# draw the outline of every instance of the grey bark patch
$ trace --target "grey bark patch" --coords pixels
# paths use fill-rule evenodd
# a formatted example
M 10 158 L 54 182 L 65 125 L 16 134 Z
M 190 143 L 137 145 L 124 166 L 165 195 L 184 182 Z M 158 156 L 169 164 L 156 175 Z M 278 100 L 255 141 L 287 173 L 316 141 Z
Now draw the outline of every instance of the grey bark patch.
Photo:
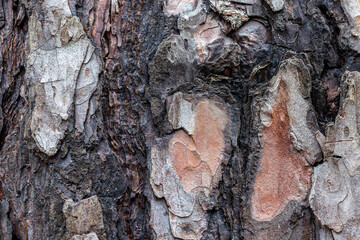
M 359 225 L 360 217 L 360 196 L 359 192 L 360 180 L 360 166 L 359 159 L 360 155 L 359 148 L 359 126 L 358 122 L 359 112 L 360 88 L 360 72 L 345 72 L 342 80 L 344 84 L 343 90 L 345 90 L 341 102 L 341 107 L 337 116 L 334 124 L 329 124 L 325 143 L 327 150 L 326 158 L 324 163 L 316 167 L 313 178 L 313 185 L 309 199 L 310 205 L 317 217 L 324 226 L 330 228 L 335 239 L 354 239 L 360 235 L 360 229 Z
M 279 11 L 283 9 L 285 4 L 285 1 L 283 0 L 266 0 L 267 4 L 268 3 L 272 10 L 276 12 L 277 11 Z
M 44 25 L 39 22 L 36 13 L 30 19 L 30 28 L 28 36 L 29 40 L 29 49 L 27 59 L 27 77 L 30 81 L 32 90 L 35 95 L 35 105 L 32 113 L 30 126 L 33 138 L 40 150 L 50 156 L 55 155 L 66 132 L 69 128 L 69 119 L 75 117 L 75 123 L 76 133 L 78 134 L 84 131 L 84 123 L 88 113 L 89 101 L 97 86 L 99 76 L 101 68 L 101 60 L 95 53 L 95 49 L 90 40 L 86 38 L 85 32 L 78 18 L 72 16 L 66 1 L 48 1 L 44 4 L 46 12 L 47 20 Z M 72 112 L 75 104 L 75 116 Z
M 71 238 L 71 240 L 99 240 L 95 232 L 94 234 L 92 231 L 92 233 L 80 235 L 76 235 Z
M 71 199 L 67 199 L 64 204 L 63 208 L 63 212 L 65 216 L 66 222 L 66 227 L 68 236 L 72 237 L 72 236 L 85 234 L 90 232 L 94 232 L 102 238 L 99 239 L 104 239 L 103 233 L 104 229 L 103 214 L 101 206 L 97 196 L 93 196 L 82 200 L 76 203 Z M 85 239 L 93 239 L 94 236 L 90 236 Z

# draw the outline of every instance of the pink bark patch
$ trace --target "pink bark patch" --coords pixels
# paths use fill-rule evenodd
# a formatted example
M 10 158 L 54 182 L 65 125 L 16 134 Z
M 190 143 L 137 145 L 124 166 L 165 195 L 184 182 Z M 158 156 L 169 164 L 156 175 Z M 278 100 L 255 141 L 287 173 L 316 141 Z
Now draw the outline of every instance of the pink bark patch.
M 165 0 L 164 7 L 164 11 L 166 15 L 176 15 L 181 13 L 185 5 L 188 4 L 192 5 L 192 9 L 196 8 L 197 4 L 197 0 L 168 0 L 166 4 L 166 2 Z
M 224 37 L 220 27 L 217 21 L 208 18 L 205 23 L 201 25 L 196 29 L 195 34 L 195 40 L 197 45 L 198 51 L 198 62 L 202 62 L 206 61 L 209 56 L 210 52 L 209 51 L 208 46 L 218 40 Z
M 195 191 L 199 188 L 211 188 L 213 177 L 217 171 L 222 161 L 225 145 L 224 130 L 228 119 L 224 111 L 206 101 L 202 101 L 197 106 L 195 117 L 195 130 L 193 136 L 190 136 L 182 130 L 177 131 L 172 138 L 169 144 L 169 151 L 172 164 L 184 187 L 185 191 L 190 192 Z
M 279 92 L 277 96 L 277 102 L 273 107 L 272 117 L 273 116 L 271 126 L 263 128 L 262 133 L 263 152 L 259 168 L 255 180 L 254 189 L 251 200 L 251 208 L 253 219 L 260 221 L 269 221 L 282 212 L 291 200 L 301 201 L 305 198 L 310 187 L 312 170 L 307 164 L 303 155 L 296 150 L 293 146 L 290 135 L 290 124 L 287 107 L 288 95 L 282 81 L 279 88 Z

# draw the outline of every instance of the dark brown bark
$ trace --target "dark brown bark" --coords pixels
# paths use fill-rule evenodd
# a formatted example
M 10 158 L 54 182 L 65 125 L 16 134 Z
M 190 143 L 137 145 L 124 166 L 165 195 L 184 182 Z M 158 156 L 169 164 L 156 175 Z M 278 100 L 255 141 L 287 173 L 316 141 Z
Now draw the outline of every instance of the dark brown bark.
M 0 104 L 0 239 L 83 239 L 92 239 L 93 233 L 100 239 L 314 239 L 359 239 L 360 230 L 356 192 L 351 200 L 344 196 L 357 186 L 358 167 L 350 160 L 357 157 L 356 147 L 336 143 L 357 139 L 357 123 L 350 120 L 357 117 L 357 85 L 359 66 L 359 23 L 360 7 L 353 0 L 289 0 L 284 2 L 272 0 L 201 1 L 179 0 L 158 1 L 112 0 L 74 0 L 62 1 L 0 0 Z M 341 201 L 348 201 L 355 214 L 345 220 L 339 216 L 347 211 L 326 215 L 327 210 L 336 208 Z M 326 181 L 343 186 L 334 191 L 338 202 L 324 200 L 329 192 L 323 191 Z M 339 182 L 323 171 L 339 176 Z M 337 159 L 350 169 L 347 173 Z M 338 149 L 350 149 L 353 154 Z

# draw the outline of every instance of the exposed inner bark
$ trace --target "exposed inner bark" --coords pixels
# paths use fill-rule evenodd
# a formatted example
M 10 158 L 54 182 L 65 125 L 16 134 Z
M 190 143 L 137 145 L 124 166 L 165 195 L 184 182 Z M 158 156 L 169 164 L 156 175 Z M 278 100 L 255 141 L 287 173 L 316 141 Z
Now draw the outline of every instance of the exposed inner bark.
M 281 80 L 278 94 L 277 101 L 272 110 L 272 120 L 270 126 L 263 129 L 262 134 L 261 143 L 263 147 L 263 151 L 258 171 L 256 176 L 252 198 L 252 213 L 255 220 L 262 221 L 268 221 L 272 219 L 277 215 L 283 211 L 286 206 L 291 200 L 300 201 L 306 196 L 311 184 L 312 168 L 307 163 L 305 158 L 293 146 L 290 133 L 290 120 L 288 114 L 287 103 L 289 99 L 285 84 Z
M 170 147 L 169 151 L 172 164 L 184 187 L 187 192 L 197 191 L 197 188 L 204 188 L 211 189 L 212 179 L 221 164 L 225 145 L 225 141 L 223 132 L 227 122 L 227 117 L 220 109 L 205 102 L 198 103 L 195 115 L 195 128 L 193 136 L 189 136 L 182 130 L 178 130 L 170 141 Z

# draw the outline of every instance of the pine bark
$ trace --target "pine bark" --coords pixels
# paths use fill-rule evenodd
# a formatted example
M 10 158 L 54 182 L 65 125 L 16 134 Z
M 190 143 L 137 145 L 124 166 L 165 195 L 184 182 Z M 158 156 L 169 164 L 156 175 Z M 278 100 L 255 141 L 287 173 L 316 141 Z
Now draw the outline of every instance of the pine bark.
M 123 0 L 0 0 L 0 239 L 73 239 L 270 239 L 360 239 L 359 146 L 358 120 L 360 95 L 360 3 L 355 0 Z

